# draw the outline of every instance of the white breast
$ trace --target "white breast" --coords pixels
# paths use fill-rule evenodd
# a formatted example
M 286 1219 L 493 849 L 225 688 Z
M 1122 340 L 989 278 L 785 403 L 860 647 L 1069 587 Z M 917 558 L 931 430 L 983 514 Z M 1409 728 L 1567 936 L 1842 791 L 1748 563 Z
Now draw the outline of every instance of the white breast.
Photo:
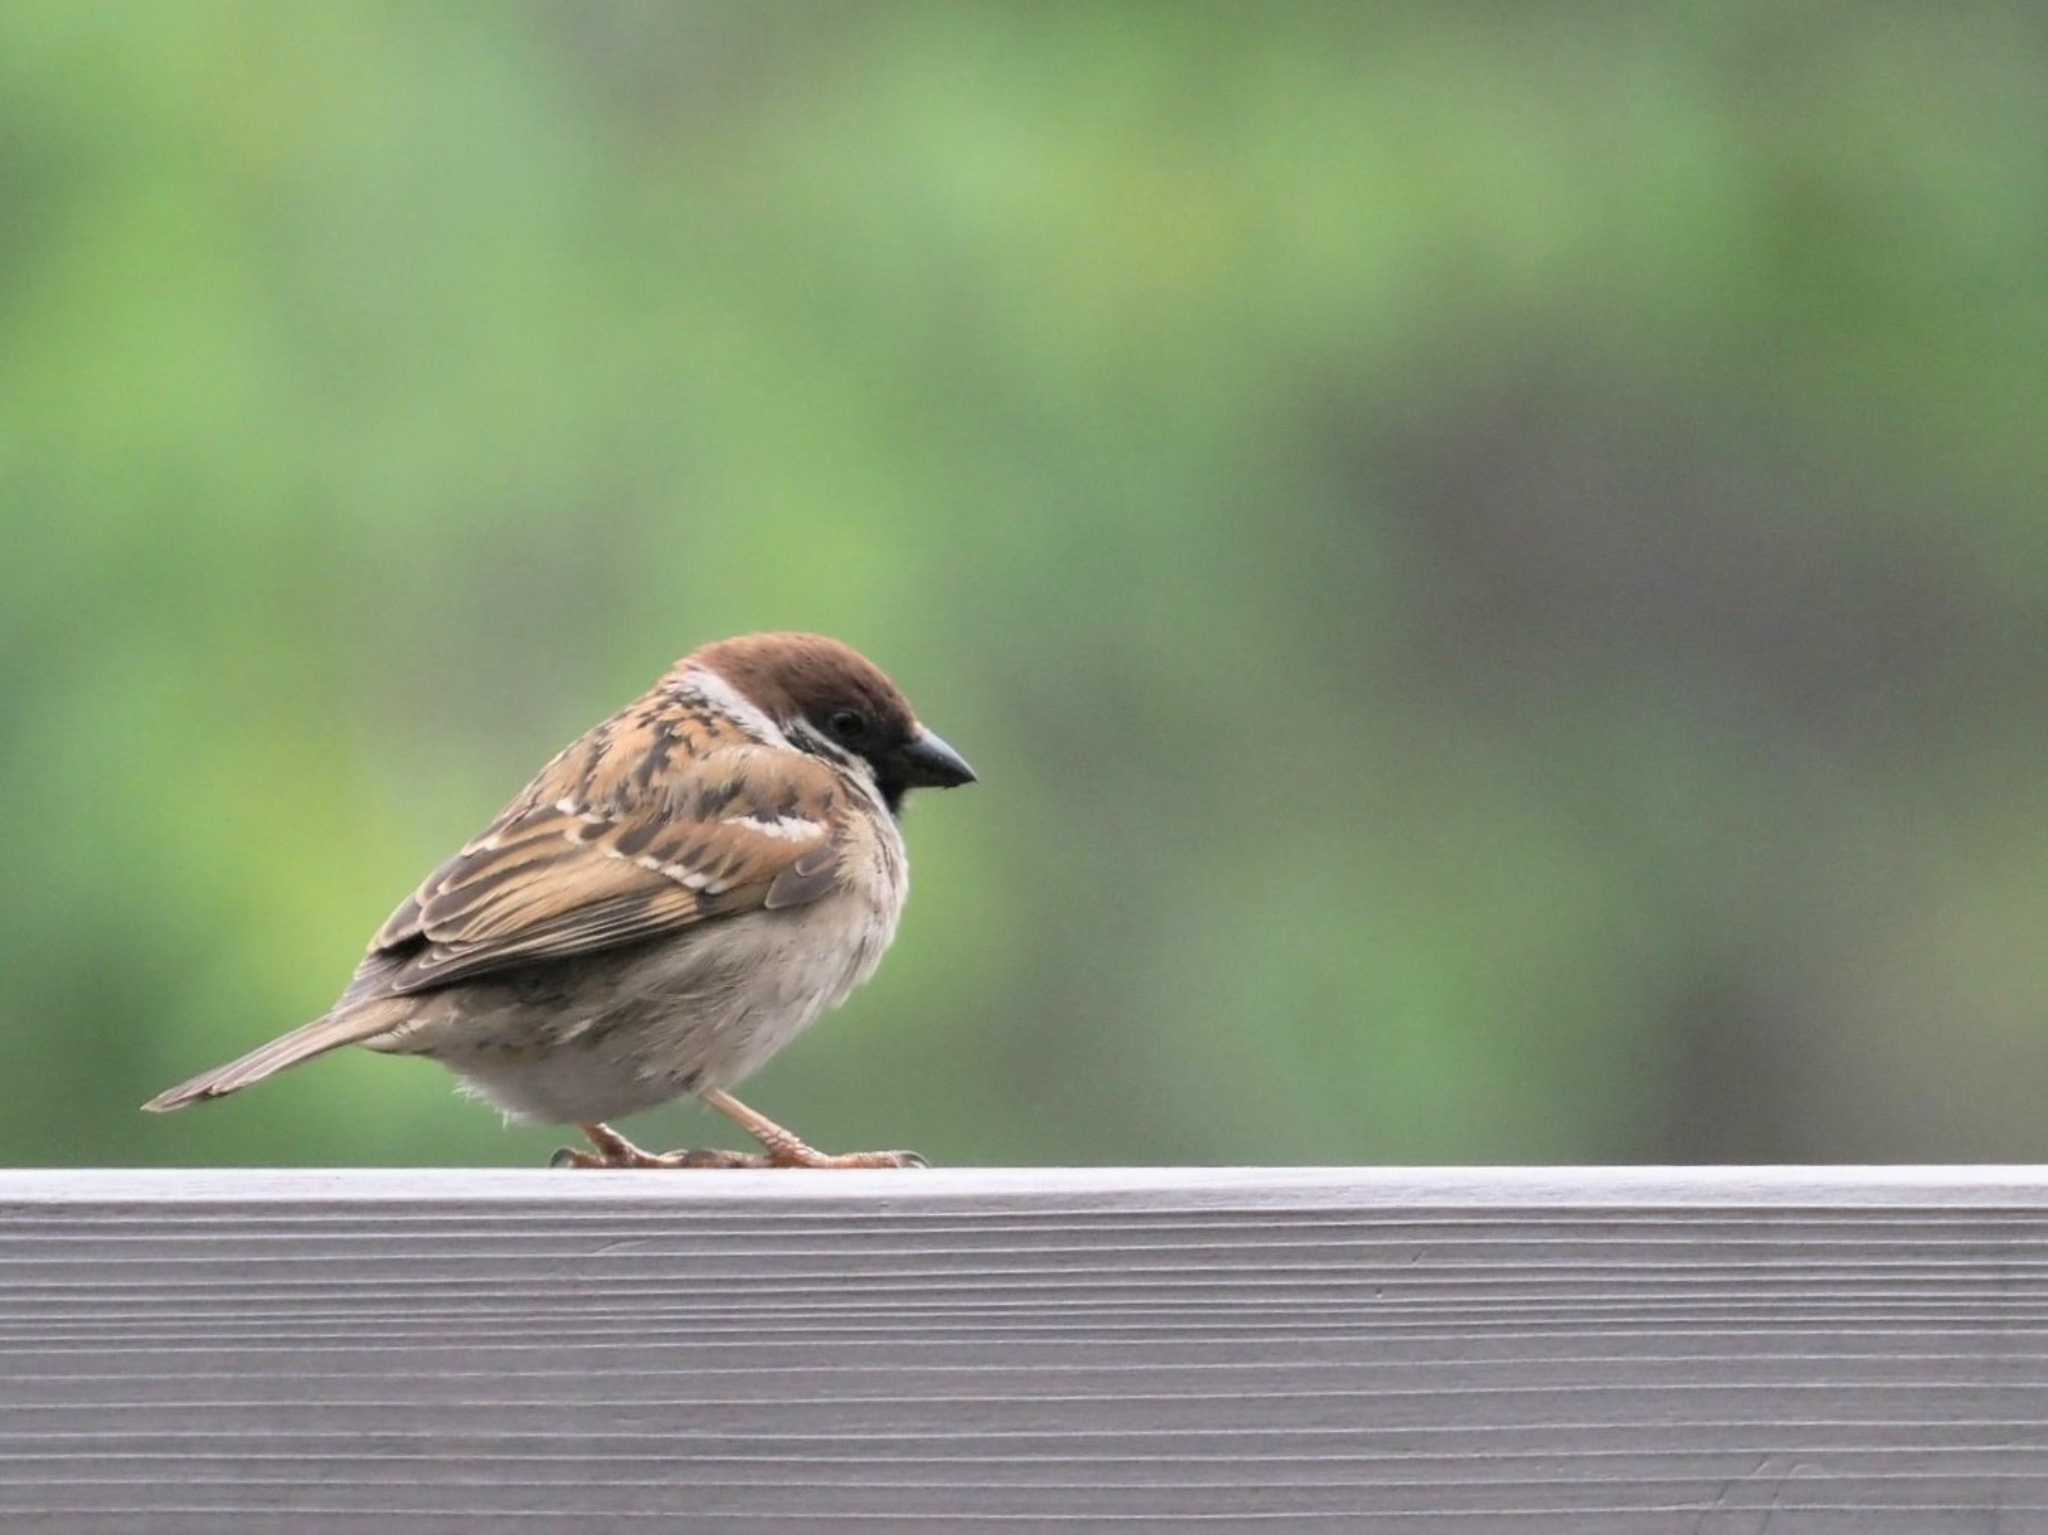
M 739 1001 L 749 1020 L 732 1031 L 733 1050 L 714 1068 L 718 1079 L 700 1085 L 730 1086 L 756 1070 L 806 1028 L 872 976 L 893 939 L 907 895 L 907 857 L 894 817 L 883 815 L 858 819 L 843 833 L 841 889 L 806 908 L 749 917 L 745 941 L 752 951 Z

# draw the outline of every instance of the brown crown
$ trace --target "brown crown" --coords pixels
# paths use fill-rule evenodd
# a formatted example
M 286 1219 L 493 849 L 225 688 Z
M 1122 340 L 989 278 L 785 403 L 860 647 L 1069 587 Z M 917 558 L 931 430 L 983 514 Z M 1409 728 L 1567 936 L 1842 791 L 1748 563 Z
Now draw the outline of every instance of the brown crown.
M 685 660 L 712 669 L 774 719 L 784 722 L 799 717 L 820 719 L 839 709 L 859 709 L 889 733 L 907 735 L 915 725 L 915 716 L 906 698 L 885 673 L 848 645 L 829 637 L 799 633 L 766 633 L 739 637 L 704 646 Z

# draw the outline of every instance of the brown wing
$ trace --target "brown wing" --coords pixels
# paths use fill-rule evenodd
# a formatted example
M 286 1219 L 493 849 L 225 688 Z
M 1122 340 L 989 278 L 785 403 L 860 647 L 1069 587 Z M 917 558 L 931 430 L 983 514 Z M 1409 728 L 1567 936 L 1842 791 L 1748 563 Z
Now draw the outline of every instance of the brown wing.
M 621 945 L 736 912 L 789 906 L 819 899 L 837 885 L 845 793 L 831 768 L 812 757 L 748 745 L 662 759 L 654 771 L 617 775 L 596 795 L 574 747 L 555 761 L 484 835 L 435 871 L 394 913 L 377 936 L 348 998 L 415 992 L 501 968 Z

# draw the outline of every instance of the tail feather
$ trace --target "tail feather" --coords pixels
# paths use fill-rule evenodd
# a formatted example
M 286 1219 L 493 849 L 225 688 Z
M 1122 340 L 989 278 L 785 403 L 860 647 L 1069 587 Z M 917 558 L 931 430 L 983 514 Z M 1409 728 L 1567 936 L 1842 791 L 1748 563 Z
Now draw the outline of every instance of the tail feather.
M 156 1096 L 141 1107 L 148 1112 L 169 1112 L 206 1099 L 222 1097 L 267 1078 L 284 1069 L 340 1047 L 365 1040 L 390 1028 L 390 1021 L 373 1010 L 323 1016 L 285 1034 L 231 1062 L 198 1075 Z

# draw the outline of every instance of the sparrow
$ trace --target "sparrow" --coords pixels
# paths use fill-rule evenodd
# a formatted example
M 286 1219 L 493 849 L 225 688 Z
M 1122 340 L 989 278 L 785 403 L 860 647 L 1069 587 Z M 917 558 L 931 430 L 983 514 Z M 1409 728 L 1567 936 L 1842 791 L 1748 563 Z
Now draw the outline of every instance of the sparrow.
M 729 1092 L 873 973 L 893 939 L 907 893 L 908 865 L 899 823 L 910 790 L 973 783 L 976 775 L 959 753 L 920 723 L 901 691 L 878 667 L 841 642 L 813 634 L 765 633 L 711 643 L 682 658 L 647 692 L 558 754 L 480 835 L 432 872 L 381 927 L 342 997 L 322 1016 L 143 1105 L 156 1113 L 227 1095 L 342 1046 L 434 1059 L 455 1073 L 465 1091 L 515 1118 L 578 1125 L 594 1149 L 557 1152 L 555 1164 L 582 1167 L 922 1167 L 913 1152 L 821 1153 Z M 605 1122 L 693 1094 L 758 1139 L 764 1152 L 642 1152 Z

